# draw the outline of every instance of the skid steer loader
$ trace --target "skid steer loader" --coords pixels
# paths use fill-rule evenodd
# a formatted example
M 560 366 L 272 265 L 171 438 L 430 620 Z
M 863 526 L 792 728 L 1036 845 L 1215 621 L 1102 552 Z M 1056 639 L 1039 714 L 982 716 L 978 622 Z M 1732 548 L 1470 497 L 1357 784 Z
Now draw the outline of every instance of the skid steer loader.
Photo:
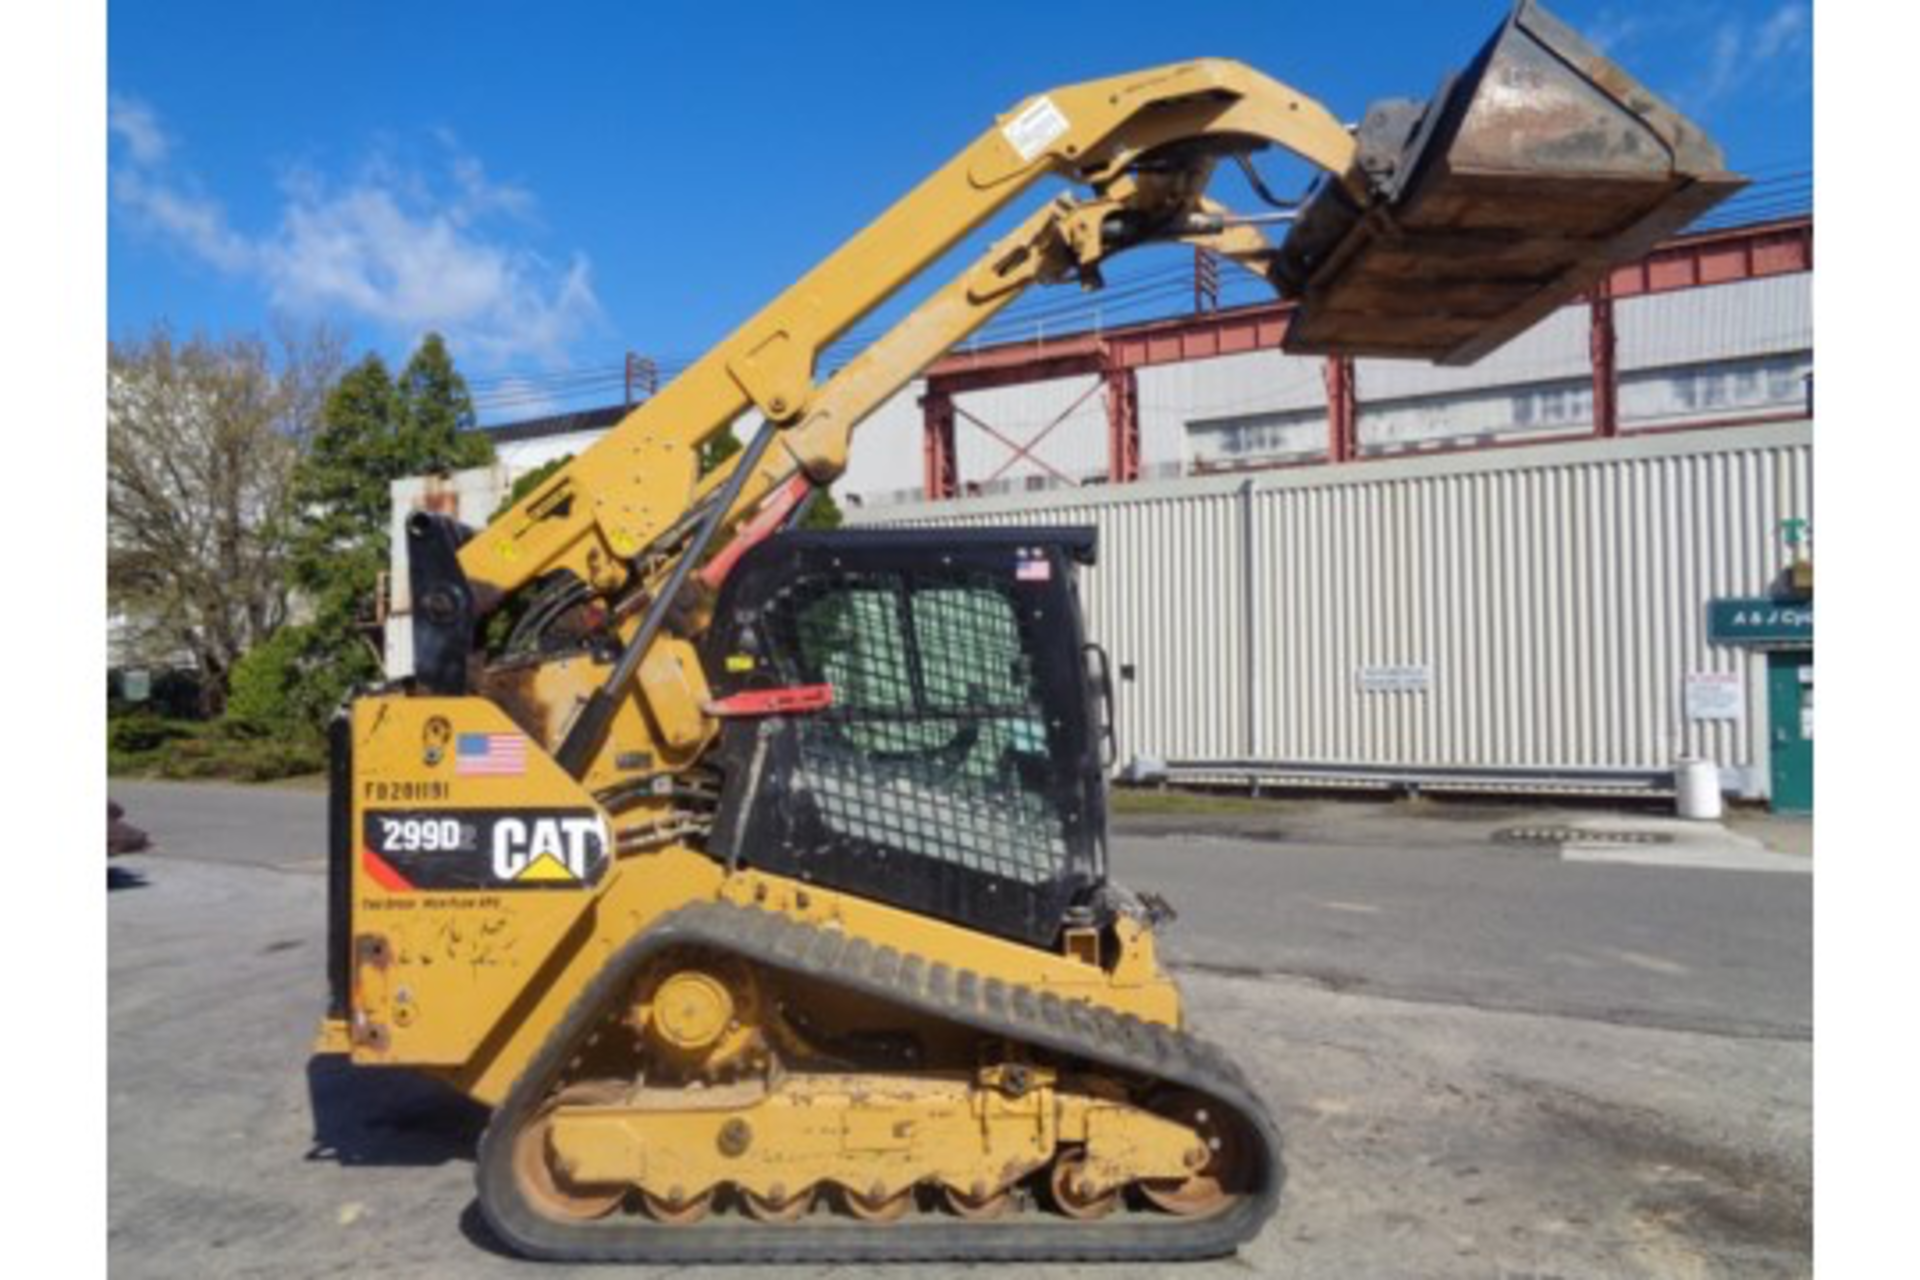
M 426 1071 L 494 1109 L 476 1160 L 479 1210 L 504 1244 L 534 1258 L 657 1262 L 941 1258 L 1171 1259 L 1229 1252 L 1261 1229 L 1282 1190 L 1280 1135 L 1248 1076 L 1187 1026 L 1179 992 L 1155 954 L 1162 908 L 1108 879 L 1105 793 L 1112 725 L 1105 661 L 1083 625 L 1075 574 L 1097 554 L 1090 530 L 1040 528 L 803 533 L 792 528 L 809 494 L 841 474 L 855 426 L 922 369 L 1034 284 L 1095 284 L 1109 256 L 1169 241 L 1214 248 L 1294 300 L 1289 348 L 1465 361 L 1488 351 L 1738 187 L 1710 141 L 1533 3 L 1520 3 L 1474 62 L 1426 104 L 1384 103 L 1352 130 L 1300 93 L 1233 61 L 1199 60 L 1057 89 L 1028 99 L 562 470 L 481 531 L 423 512 L 408 520 L 412 674 L 353 700 L 332 732 L 328 1010 L 317 1047 L 361 1065 Z M 820 378 L 820 353 L 862 317 L 1037 180 L 1067 185 L 852 361 Z M 1206 194 L 1214 169 L 1275 146 L 1322 171 L 1280 245 Z M 740 418 L 759 422 L 744 452 L 702 475 L 699 450 Z M 478 623 L 509 604 L 516 620 L 505 643 L 482 650 Z

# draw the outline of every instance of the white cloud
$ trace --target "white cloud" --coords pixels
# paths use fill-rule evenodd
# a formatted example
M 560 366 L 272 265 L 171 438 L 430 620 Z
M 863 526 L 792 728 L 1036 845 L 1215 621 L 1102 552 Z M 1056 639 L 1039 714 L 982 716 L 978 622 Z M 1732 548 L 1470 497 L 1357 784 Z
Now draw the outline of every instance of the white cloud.
M 222 271 L 238 274 L 258 265 L 257 247 L 231 229 L 219 204 L 183 186 L 173 184 L 143 168 L 134 166 L 115 169 L 110 180 L 114 202 L 138 216 L 144 223 Z
M 522 359 L 561 364 L 569 344 L 600 317 L 588 261 L 578 253 L 557 264 L 491 230 L 498 219 L 528 222 L 536 205 L 530 191 L 491 179 L 480 162 L 443 134 L 444 172 L 405 166 L 377 153 L 351 179 L 336 183 L 310 170 L 291 172 L 281 185 L 282 207 L 272 229 L 252 235 L 234 229 L 220 205 L 167 165 L 168 149 L 153 112 L 141 104 L 118 98 L 112 130 L 127 141 L 127 159 L 114 168 L 112 190 L 117 207 L 140 225 L 223 273 L 258 281 L 275 304 L 297 314 L 353 317 L 410 340 L 430 329 L 442 332 L 462 357 L 488 365 Z
M 1786 60 L 1797 57 L 1810 49 L 1812 26 L 1810 6 L 1798 0 L 1776 5 L 1765 17 L 1756 20 L 1743 15 L 1727 17 L 1716 26 L 1710 44 L 1706 69 L 1687 95 L 1693 104 L 1704 107 L 1736 94 L 1763 76 L 1769 75 Z
M 108 123 L 110 132 L 124 143 L 133 162 L 143 166 L 157 165 L 165 161 L 169 151 L 169 142 L 151 108 L 143 102 L 117 94 L 109 94 Z
M 1765 61 L 1805 48 L 1811 34 L 1811 12 L 1807 5 L 1798 2 L 1781 5 L 1764 23 L 1754 41 L 1754 55 L 1757 60 Z

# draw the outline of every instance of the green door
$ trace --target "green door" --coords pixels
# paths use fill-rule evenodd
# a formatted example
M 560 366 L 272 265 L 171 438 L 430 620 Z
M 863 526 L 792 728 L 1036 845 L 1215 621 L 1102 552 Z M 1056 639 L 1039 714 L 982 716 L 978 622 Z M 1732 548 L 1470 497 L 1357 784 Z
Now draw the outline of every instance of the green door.
M 1768 656 L 1768 686 L 1769 730 L 1771 738 L 1771 784 L 1772 808 L 1777 812 L 1810 813 L 1813 808 L 1813 723 L 1814 705 L 1813 656 L 1811 650 L 1771 652 Z

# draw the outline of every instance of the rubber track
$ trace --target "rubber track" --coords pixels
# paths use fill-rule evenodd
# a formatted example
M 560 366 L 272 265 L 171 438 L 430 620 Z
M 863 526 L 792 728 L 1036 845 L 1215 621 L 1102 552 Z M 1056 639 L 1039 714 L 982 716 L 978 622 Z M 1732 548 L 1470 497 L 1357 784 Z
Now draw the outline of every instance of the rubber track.
M 476 1172 L 480 1209 L 498 1239 L 522 1255 L 547 1260 L 669 1263 L 918 1260 L 1161 1260 L 1218 1256 L 1253 1238 L 1276 1209 L 1284 1176 L 1278 1134 L 1267 1111 L 1236 1066 L 1215 1046 L 1170 1028 L 915 956 L 763 910 L 724 904 L 697 904 L 676 910 L 622 948 L 587 988 L 495 1113 L 480 1143 Z M 512 1170 L 512 1136 L 641 964 L 668 946 L 716 947 L 785 973 L 831 983 L 917 1011 L 1128 1073 L 1139 1074 L 1201 1092 L 1235 1111 L 1259 1144 L 1255 1187 L 1232 1208 L 1212 1218 L 1186 1219 L 1159 1213 L 1121 1213 L 1092 1223 L 1032 1214 L 995 1222 L 967 1222 L 935 1211 L 881 1226 L 815 1213 L 799 1224 L 779 1227 L 729 1213 L 691 1226 L 668 1226 L 634 1215 L 564 1225 L 539 1216 L 521 1198 Z

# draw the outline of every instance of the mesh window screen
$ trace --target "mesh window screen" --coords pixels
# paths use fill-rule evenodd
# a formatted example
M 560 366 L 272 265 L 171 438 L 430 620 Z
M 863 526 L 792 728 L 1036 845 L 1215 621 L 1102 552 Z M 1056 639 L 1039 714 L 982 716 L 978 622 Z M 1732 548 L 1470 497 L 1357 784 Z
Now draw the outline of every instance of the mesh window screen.
M 814 801 L 831 833 L 1028 884 L 1045 884 L 1060 875 L 1068 855 L 1064 827 L 1049 781 L 1048 738 L 1028 642 L 1006 583 L 984 575 L 850 574 L 811 577 L 772 601 L 766 621 L 777 650 L 797 657 L 797 680 L 833 684 L 835 707 L 797 724 L 799 762 L 795 781 Z

